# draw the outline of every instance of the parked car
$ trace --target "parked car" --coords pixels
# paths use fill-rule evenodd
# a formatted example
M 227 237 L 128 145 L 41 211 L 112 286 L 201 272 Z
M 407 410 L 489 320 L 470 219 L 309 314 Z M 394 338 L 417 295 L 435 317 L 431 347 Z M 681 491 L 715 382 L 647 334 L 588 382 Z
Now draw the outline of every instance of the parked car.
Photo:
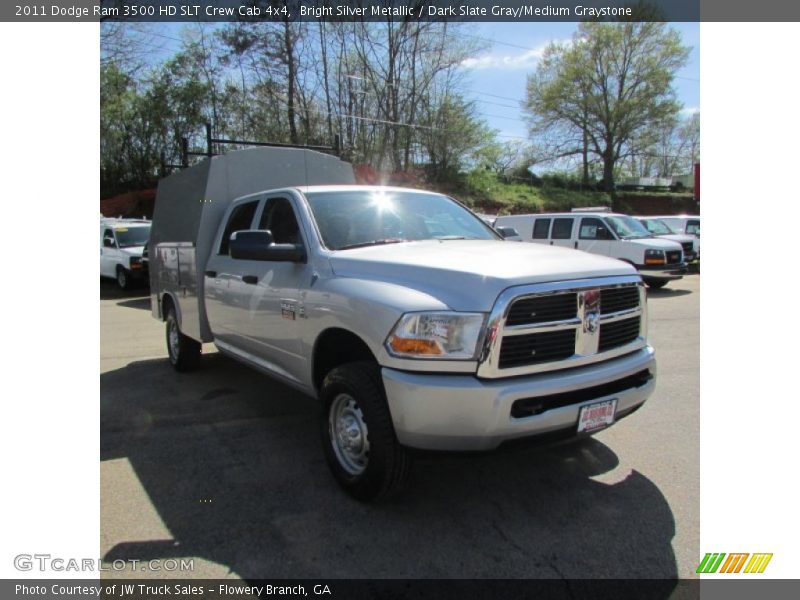
M 569 213 L 531 214 L 497 217 L 496 226 L 514 226 L 524 241 L 575 249 L 618 259 L 633 265 L 641 275 L 644 282 L 652 288 L 661 288 L 670 281 L 680 279 L 687 271 L 681 245 L 676 242 L 653 237 L 638 220 L 626 215 L 607 212 L 591 212 L 578 211 Z
M 203 342 L 213 342 L 219 351 L 321 401 L 322 448 L 336 481 L 357 499 L 370 500 L 398 490 L 407 478 L 414 449 L 458 451 L 495 449 L 504 442 L 529 437 L 560 439 L 590 435 L 635 412 L 653 392 L 656 374 L 654 351 L 647 341 L 647 308 L 643 282 L 632 266 L 619 261 L 561 248 L 507 243 L 481 219 L 448 196 L 423 190 L 354 185 L 353 167 L 335 157 L 308 150 L 280 148 L 255 148 L 212 157 L 159 182 L 150 247 L 152 316 L 165 322 L 168 359 L 177 371 L 197 367 Z
M 146 282 L 148 278 L 147 273 L 147 266 L 142 257 L 144 249 L 150 234 L 151 222 L 145 220 L 100 218 L 100 277 L 114 278 L 121 289 L 128 289 L 136 282 Z
M 684 254 L 684 258 L 687 263 L 699 260 L 699 238 L 692 235 L 678 233 L 674 230 L 662 219 L 651 217 L 636 217 L 653 236 L 677 242 L 682 246 Z

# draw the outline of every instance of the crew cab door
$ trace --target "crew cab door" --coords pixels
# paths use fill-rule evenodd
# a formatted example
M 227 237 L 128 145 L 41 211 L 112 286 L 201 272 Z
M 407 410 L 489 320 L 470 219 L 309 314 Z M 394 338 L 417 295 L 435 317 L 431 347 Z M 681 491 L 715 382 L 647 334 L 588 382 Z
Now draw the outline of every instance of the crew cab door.
M 612 235 L 607 225 L 601 219 L 594 217 L 582 217 L 579 227 L 577 244 L 576 249 L 606 256 L 611 256 L 611 245 Z
M 204 277 L 204 298 L 207 317 L 215 342 L 220 342 L 237 347 L 241 345 L 238 326 L 240 304 L 243 300 L 241 292 L 241 265 L 229 256 L 229 241 L 233 232 L 252 228 L 261 200 L 256 197 L 234 203 L 226 216 L 225 225 L 207 262 Z
M 300 381 L 305 365 L 302 350 L 300 330 L 305 318 L 301 287 L 310 285 L 312 268 L 304 262 L 235 259 L 226 256 L 224 271 L 230 282 L 225 299 L 222 303 L 227 311 L 225 337 L 220 339 L 234 346 L 236 351 L 246 353 L 249 360 L 253 360 L 263 367 L 287 378 Z M 287 195 L 267 196 L 263 202 L 254 229 L 271 231 L 276 244 L 301 244 L 308 248 L 307 241 L 298 220 L 293 198 Z M 214 332 L 212 314 L 208 314 Z

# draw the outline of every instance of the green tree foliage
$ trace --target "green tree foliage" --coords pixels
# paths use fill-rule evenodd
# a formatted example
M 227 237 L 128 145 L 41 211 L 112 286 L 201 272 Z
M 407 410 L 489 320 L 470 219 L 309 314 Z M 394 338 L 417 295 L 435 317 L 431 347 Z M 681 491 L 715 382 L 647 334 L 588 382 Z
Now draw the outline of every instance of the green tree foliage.
M 479 49 L 474 39 L 450 35 L 458 27 L 447 23 L 420 23 L 404 20 L 370 23 L 237 22 L 220 25 L 194 24 L 183 29 L 178 45 L 145 61 L 142 52 L 125 52 L 130 48 L 142 49 L 165 36 L 152 29 L 143 35 L 137 25 L 103 23 L 101 41 L 102 58 L 101 105 L 103 194 L 152 185 L 159 174 L 162 151 L 167 164 L 181 163 L 181 138 L 188 138 L 191 151 L 205 151 L 205 123 L 210 123 L 215 138 L 323 145 L 332 145 L 334 135 L 340 135 L 345 158 L 384 170 L 401 171 L 422 168 L 438 180 L 452 176 L 471 161 L 470 155 L 491 137 L 476 110 L 457 90 L 464 73 L 459 64 Z
M 549 138 L 549 147 L 553 149 L 553 158 L 583 154 L 587 174 L 590 154 L 602 163 L 602 186 L 608 191 L 613 190 L 615 169 L 618 162 L 636 151 L 631 144 L 641 133 L 675 117 L 680 108 L 672 86 L 674 75 L 687 61 L 689 49 L 682 45 L 680 35 L 663 23 L 645 22 L 583 22 L 569 44 L 551 44 L 547 49 L 535 73 L 529 77 L 525 106 L 531 118 L 531 130 L 534 135 Z

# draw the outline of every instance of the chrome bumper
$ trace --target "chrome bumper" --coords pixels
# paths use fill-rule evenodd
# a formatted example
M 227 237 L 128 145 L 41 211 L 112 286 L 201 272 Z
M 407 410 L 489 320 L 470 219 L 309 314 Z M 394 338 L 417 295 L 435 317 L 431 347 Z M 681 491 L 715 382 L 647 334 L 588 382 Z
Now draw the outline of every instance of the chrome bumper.
M 604 399 L 617 398 L 617 414 L 627 413 L 642 404 L 651 394 L 655 385 L 656 366 L 653 347 L 647 346 L 630 354 L 601 363 L 583 367 L 514 378 L 487 380 L 468 375 L 455 375 L 410 373 L 387 368 L 382 370 L 384 384 L 396 434 L 401 444 L 418 449 L 460 451 L 495 449 L 504 441 L 575 428 L 576 432 L 580 407 Z M 601 395 L 549 410 L 533 416 L 515 418 L 510 414 L 513 403 L 518 400 L 575 392 L 613 382 L 646 370 L 653 376 L 646 384 L 609 395 Z
M 651 278 L 652 279 L 659 279 L 674 280 L 682 278 L 682 276 L 688 272 L 688 269 L 686 263 L 677 264 L 653 267 L 637 265 L 636 267 L 643 279 Z

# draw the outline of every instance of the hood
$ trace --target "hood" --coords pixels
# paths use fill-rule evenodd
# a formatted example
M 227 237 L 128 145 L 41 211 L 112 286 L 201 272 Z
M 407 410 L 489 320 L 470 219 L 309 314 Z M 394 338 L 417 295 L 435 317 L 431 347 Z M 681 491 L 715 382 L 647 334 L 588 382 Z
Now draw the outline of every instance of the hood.
M 656 237 L 663 239 L 674 241 L 679 243 L 694 242 L 696 238 L 692 236 L 687 235 L 683 234 L 663 234 Z
M 416 289 L 436 298 L 454 310 L 484 312 L 490 310 L 498 295 L 508 287 L 573 279 L 636 274 L 635 269 L 624 262 L 571 249 L 553 247 L 534 243 L 515 243 L 487 240 L 427 240 L 361 248 L 335 252 L 330 259 L 332 269 L 338 276 L 383 281 Z
M 122 252 L 131 256 L 140 257 L 143 255 L 144 245 L 139 246 L 132 246 L 123 248 L 119 248 Z
M 662 237 L 652 237 L 648 238 L 644 238 L 621 240 L 625 243 L 634 244 L 640 246 L 644 249 L 654 249 L 667 251 L 678 250 L 682 250 L 682 246 L 678 243 L 669 239 L 665 239 Z

